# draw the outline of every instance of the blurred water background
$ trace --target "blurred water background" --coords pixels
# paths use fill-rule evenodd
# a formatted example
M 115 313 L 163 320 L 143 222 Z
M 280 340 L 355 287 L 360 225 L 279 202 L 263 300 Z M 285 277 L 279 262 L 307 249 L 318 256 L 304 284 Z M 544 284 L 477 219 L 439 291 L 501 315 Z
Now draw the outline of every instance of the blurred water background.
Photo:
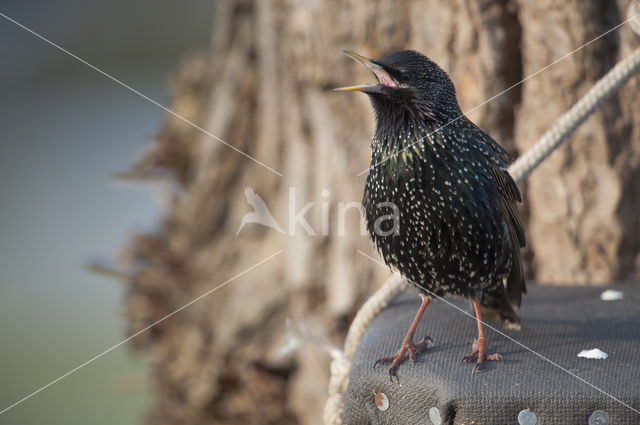
M 84 264 L 96 255 L 114 256 L 132 230 L 154 227 L 158 219 L 158 210 L 147 188 L 125 188 L 110 181 L 110 174 L 123 170 L 145 146 L 163 118 L 163 111 L 0 16 L 0 411 L 126 337 L 125 323 L 121 315 L 123 288 L 119 281 L 87 271 Z M 58 1 L 5 1 L 0 2 L 0 11 L 163 104 L 168 104 L 167 79 L 181 57 L 195 48 L 205 49 L 210 37 L 214 3 L 201 0 L 175 2 L 164 0 L 129 2 L 118 0 L 108 2 Z M 41 424 L 138 424 L 146 406 L 147 359 L 124 345 L 1 415 L 0 425 Z

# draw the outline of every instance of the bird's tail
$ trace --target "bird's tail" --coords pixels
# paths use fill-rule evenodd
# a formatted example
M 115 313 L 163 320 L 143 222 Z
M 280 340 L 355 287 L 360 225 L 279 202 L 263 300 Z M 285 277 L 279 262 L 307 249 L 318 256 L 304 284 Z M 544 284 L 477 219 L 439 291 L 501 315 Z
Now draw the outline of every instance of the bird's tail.
M 504 296 L 501 301 L 491 306 L 482 305 L 482 312 L 483 316 L 501 320 L 508 329 L 520 330 L 521 326 L 520 323 L 520 319 L 514 308 L 508 300 L 506 296 Z

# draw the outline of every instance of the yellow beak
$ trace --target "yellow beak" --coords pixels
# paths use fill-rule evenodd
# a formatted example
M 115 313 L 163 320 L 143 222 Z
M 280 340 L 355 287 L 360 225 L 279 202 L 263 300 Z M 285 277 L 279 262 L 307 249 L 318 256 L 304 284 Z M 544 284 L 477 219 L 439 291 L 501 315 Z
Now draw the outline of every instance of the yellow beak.
M 336 88 L 332 89 L 335 91 L 364 91 L 371 88 L 376 86 L 377 85 L 369 84 L 361 84 L 363 85 L 348 86 Z
M 354 60 L 362 64 L 372 71 L 377 77 L 381 73 L 386 73 L 383 68 L 379 65 L 375 63 L 371 59 L 352 51 L 344 50 L 341 52 Z M 376 92 L 380 92 L 381 88 L 379 84 L 361 84 L 363 85 L 358 85 L 335 88 L 334 91 L 353 91 Z

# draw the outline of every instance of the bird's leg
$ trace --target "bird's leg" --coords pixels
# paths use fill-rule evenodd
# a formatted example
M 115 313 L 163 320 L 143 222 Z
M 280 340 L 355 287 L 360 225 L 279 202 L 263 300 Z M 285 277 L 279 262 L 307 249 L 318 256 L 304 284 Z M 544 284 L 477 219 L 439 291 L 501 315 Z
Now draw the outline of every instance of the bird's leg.
M 482 364 L 486 360 L 492 361 L 497 360 L 503 360 L 500 354 L 496 353 L 487 354 L 485 346 L 486 344 L 484 335 L 480 305 L 478 301 L 473 302 L 477 322 L 478 334 L 478 338 L 472 343 L 472 352 L 462 359 L 462 363 L 471 361 L 477 358 L 477 361 L 472 373 L 483 368 Z
M 375 362 L 374 367 L 379 364 L 391 363 L 389 370 L 389 374 L 392 379 L 395 375 L 398 367 L 404 360 L 407 352 L 410 358 L 414 363 L 416 360 L 416 353 L 423 351 L 427 348 L 429 343 L 433 343 L 430 337 L 426 337 L 422 339 L 417 343 L 414 344 L 413 337 L 420 319 L 429 303 L 430 299 L 421 294 L 422 303 L 408 331 L 403 340 L 401 347 L 395 355 L 381 358 Z

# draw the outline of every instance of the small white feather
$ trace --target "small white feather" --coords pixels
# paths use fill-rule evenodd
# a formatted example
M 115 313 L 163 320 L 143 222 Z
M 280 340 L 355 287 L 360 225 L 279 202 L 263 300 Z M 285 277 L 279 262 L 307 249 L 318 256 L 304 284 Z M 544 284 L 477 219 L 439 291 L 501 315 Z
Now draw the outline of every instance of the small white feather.
M 597 348 L 593 348 L 595 349 L 587 350 L 583 350 L 576 356 L 589 359 L 606 359 L 608 358 L 608 354 Z
M 602 292 L 600 296 L 601 300 L 606 301 L 619 300 L 623 298 L 625 294 L 621 291 L 616 290 L 612 289 L 608 289 L 603 292 Z

